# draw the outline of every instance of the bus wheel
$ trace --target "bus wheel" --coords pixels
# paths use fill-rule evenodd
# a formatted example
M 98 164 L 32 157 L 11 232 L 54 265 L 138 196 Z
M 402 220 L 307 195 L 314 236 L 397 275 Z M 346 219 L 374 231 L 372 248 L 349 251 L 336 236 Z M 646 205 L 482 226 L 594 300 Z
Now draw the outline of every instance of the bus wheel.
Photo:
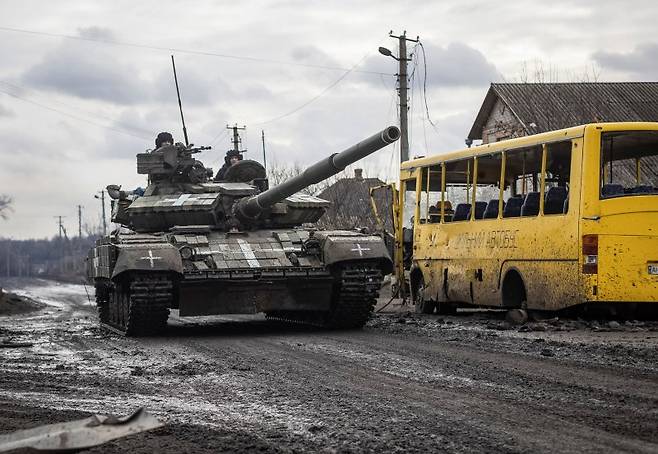
M 527 299 L 525 286 L 520 274 L 514 270 L 510 270 L 505 276 L 502 287 L 502 302 L 504 307 L 509 308 L 522 308 L 525 306 Z
M 425 288 L 424 281 L 422 275 L 412 277 L 411 281 L 412 291 L 411 290 L 412 297 L 415 307 L 415 312 L 425 314 L 433 314 L 435 307 L 435 303 L 431 301 L 424 300 L 424 292 Z
M 437 313 L 441 315 L 456 315 L 457 313 L 457 305 L 456 303 L 448 302 L 439 302 L 435 304 L 437 308 Z

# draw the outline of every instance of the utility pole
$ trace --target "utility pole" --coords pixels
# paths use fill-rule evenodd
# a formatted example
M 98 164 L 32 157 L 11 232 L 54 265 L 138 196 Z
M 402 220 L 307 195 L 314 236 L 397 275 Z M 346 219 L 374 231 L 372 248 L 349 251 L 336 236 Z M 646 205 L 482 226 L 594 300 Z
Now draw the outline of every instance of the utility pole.
M 64 216 L 54 216 L 57 220 L 58 218 L 58 231 L 59 239 L 61 242 L 63 232 L 65 232 L 64 227 L 62 222 L 62 218 L 66 217 Z
M 103 235 L 107 235 L 106 213 L 105 212 L 105 190 L 101 190 L 103 191 L 100 191 L 100 196 L 99 198 L 98 194 L 94 195 L 94 198 L 99 199 L 101 200 L 102 210 L 102 219 L 103 231 Z
M 265 171 L 267 171 L 266 160 L 265 141 L 265 137 L 264 130 L 262 130 L 262 140 L 263 158 L 263 165 L 265 169 Z
M 80 205 L 78 205 L 78 219 L 79 235 L 79 239 L 83 238 L 82 237 L 82 206 Z
M 399 36 L 395 36 L 392 31 L 389 34 L 390 37 L 398 39 L 399 45 L 398 57 L 393 56 L 390 50 L 380 47 L 379 52 L 386 56 L 390 56 L 399 62 L 398 81 L 399 85 L 400 125 L 400 158 L 401 162 L 407 161 L 409 157 L 408 122 L 408 98 L 407 93 L 408 89 L 407 62 L 411 61 L 407 54 L 407 41 L 418 43 L 419 38 L 414 39 L 406 38 L 406 30 Z
M 238 131 L 242 130 L 246 130 L 246 126 L 238 127 L 236 123 L 233 127 L 227 125 L 227 129 L 231 129 L 233 132 L 233 137 L 231 141 L 233 145 L 233 150 L 237 152 L 242 153 L 247 150 L 240 150 L 241 143 L 241 139 Z

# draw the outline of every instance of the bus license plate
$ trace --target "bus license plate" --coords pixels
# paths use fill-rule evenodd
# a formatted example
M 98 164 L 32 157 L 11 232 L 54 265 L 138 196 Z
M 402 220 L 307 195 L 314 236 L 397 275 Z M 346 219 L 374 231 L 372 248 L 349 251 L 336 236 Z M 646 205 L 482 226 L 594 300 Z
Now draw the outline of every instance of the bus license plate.
M 652 263 L 648 264 L 648 273 L 651 275 L 658 275 L 658 263 Z

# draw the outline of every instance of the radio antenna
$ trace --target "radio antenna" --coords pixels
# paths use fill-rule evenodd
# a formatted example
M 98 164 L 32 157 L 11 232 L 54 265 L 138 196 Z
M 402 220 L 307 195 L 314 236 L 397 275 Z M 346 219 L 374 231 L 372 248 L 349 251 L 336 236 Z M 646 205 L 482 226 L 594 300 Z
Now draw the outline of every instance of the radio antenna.
M 186 146 L 189 146 L 189 142 L 183 114 L 182 106 L 177 76 L 175 64 L 174 57 L 175 56 L 171 55 L 172 64 L 176 88 L 179 107 L 183 129 L 183 132 Z

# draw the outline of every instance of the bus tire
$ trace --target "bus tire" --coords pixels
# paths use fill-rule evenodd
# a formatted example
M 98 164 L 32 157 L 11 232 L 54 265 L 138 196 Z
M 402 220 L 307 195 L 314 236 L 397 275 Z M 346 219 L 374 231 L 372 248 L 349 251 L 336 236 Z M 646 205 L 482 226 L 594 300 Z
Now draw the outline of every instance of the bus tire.
M 523 308 L 526 306 L 527 298 L 527 294 L 524 282 L 520 274 L 517 270 L 513 269 L 508 271 L 503 281 L 502 288 L 502 303 L 504 308 Z
M 424 298 L 424 291 L 425 287 L 423 275 L 419 270 L 413 270 L 410 276 L 411 286 L 411 296 L 414 303 L 416 313 L 423 314 L 433 314 L 436 304 L 432 301 L 426 301 Z
M 457 313 L 457 303 L 449 302 L 439 302 L 437 303 L 436 304 L 437 310 L 437 314 L 442 315 L 456 315 Z

